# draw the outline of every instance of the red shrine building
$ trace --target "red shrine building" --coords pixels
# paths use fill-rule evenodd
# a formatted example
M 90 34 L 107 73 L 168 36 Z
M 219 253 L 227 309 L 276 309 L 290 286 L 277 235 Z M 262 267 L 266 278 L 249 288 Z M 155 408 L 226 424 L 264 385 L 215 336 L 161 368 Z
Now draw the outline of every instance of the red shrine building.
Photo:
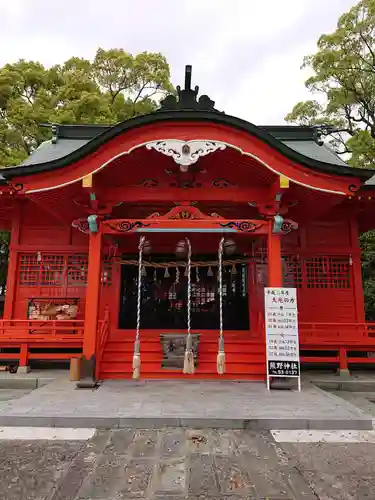
M 134 345 L 137 339 L 141 378 L 184 378 L 181 362 L 187 332 L 192 334 L 195 368 L 192 378 L 266 379 L 266 355 L 264 309 L 264 286 L 297 288 L 298 299 L 301 363 L 329 363 L 346 370 L 351 363 L 371 363 L 375 344 L 374 330 L 365 320 L 359 242 L 359 232 L 372 228 L 374 172 L 347 166 L 322 140 L 322 129 L 293 126 L 257 126 L 214 109 L 215 102 L 191 87 L 191 67 L 187 67 L 185 87 L 162 101 L 159 111 L 111 126 L 95 125 L 51 125 L 52 138 L 36 149 L 21 165 L 1 170 L 0 228 L 12 232 L 4 314 L 0 324 L 0 361 L 26 367 L 34 360 L 66 360 L 82 355 L 90 361 L 96 379 L 132 378 Z M 219 335 L 224 339 L 226 360 L 225 373 L 218 375 L 216 361 Z M 188 245 L 192 249 L 188 268 Z

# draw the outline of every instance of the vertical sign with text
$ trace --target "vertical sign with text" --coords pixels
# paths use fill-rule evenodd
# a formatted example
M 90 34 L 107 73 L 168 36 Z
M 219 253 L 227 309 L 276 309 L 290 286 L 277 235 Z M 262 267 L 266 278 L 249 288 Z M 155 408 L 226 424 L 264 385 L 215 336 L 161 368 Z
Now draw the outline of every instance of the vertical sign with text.
M 266 336 L 267 364 L 267 386 L 269 389 L 269 377 L 298 377 L 299 387 L 300 389 L 300 369 L 299 346 L 298 321 L 297 295 L 295 288 L 265 288 L 265 314 Z

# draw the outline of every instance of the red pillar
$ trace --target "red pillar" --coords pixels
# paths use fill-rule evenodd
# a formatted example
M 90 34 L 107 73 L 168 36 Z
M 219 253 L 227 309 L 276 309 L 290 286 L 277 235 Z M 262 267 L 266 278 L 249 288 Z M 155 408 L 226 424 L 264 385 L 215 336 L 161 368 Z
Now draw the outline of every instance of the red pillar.
M 339 368 L 341 372 L 341 370 L 348 371 L 348 367 L 347 352 L 345 348 L 340 347 L 339 352 Z
M 24 367 L 28 365 L 28 344 L 21 344 L 20 349 L 20 355 L 19 366 Z
M 86 299 L 84 332 L 83 353 L 88 360 L 95 354 L 97 337 L 100 288 L 102 245 L 102 235 L 100 231 L 97 233 L 90 233 L 89 245 L 88 268 L 88 275 Z
M 280 235 L 272 232 L 273 226 L 273 220 L 269 221 L 268 238 L 268 287 L 282 287 L 283 281 L 282 261 L 281 256 L 281 240 Z
M 15 208 L 12 219 L 12 227 L 10 241 L 9 252 L 8 269 L 4 310 L 4 319 L 13 319 L 14 305 L 17 286 L 17 280 L 18 250 L 21 220 L 21 204 L 19 201 L 15 201 Z

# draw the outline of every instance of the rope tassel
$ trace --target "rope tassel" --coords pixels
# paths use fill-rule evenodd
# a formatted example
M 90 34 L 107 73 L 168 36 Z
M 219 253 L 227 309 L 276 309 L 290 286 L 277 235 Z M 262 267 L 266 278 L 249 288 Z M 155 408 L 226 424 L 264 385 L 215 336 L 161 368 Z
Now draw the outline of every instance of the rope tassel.
M 194 357 L 191 334 L 188 334 L 186 342 L 186 347 L 184 356 L 184 360 L 183 373 L 186 374 L 194 374 L 195 370 Z
M 140 376 L 141 361 L 140 350 L 140 326 L 141 304 L 142 276 L 143 262 L 142 264 L 143 248 L 145 240 L 145 236 L 141 236 L 138 248 L 139 249 L 138 268 L 138 278 L 137 301 L 137 313 L 136 336 L 134 346 L 133 360 L 132 365 L 133 373 L 132 378 L 137 380 Z
M 140 340 L 136 340 L 134 346 L 133 363 L 132 361 L 133 374 L 132 378 L 137 380 L 140 376 L 141 359 L 140 356 Z
M 224 343 L 224 339 L 223 337 L 219 337 L 218 347 L 217 362 L 217 372 L 220 376 L 221 375 L 225 373 L 225 356 Z
M 187 275 L 188 280 L 187 297 L 187 333 L 186 346 L 184 355 L 184 359 L 183 374 L 194 374 L 195 370 L 194 357 L 192 341 L 191 332 L 191 252 L 191 246 L 190 242 L 188 238 L 185 238 L 188 249 Z
M 224 346 L 223 323 L 223 291 L 222 268 L 223 246 L 224 242 L 224 238 L 221 238 L 219 245 L 218 255 L 218 259 L 219 295 L 219 304 L 220 326 L 220 331 L 218 344 L 217 365 L 217 373 L 222 376 L 225 372 L 225 353 Z

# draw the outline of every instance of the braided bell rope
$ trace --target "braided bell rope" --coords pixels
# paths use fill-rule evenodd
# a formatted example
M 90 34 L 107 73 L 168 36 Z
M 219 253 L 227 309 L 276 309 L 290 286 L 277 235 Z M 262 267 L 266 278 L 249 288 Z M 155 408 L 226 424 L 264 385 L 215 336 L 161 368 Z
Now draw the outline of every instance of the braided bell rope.
M 140 239 L 139 245 L 138 247 L 139 251 L 138 266 L 138 276 L 137 299 L 137 312 L 136 335 L 136 339 L 134 340 L 138 341 L 139 340 L 140 332 L 140 327 L 141 305 L 141 299 L 142 277 L 142 269 L 143 251 L 143 247 L 145 239 L 144 235 Z
M 187 237 L 185 239 L 188 250 L 187 265 L 187 276 L 188 280 L 187 287 L 187 334 L 185 352 L 184 359 L 183 374 L 194 374 L 195 369 L 194 362 L 194 358 L 192 342 L 191 329 L 191 257 L 192 253 L 190 241 Z
M 223 279 L 222 275 L 223 259 L 222 260 L 223 254 L 223 250 L 224 238 L 221 238 L 219 245 L 218 258 L 218 267 L 219 289 L 219 307 L 220 329 L 220 339 L 223 339 Z
M 138 247 L 139 251 L 138 266 L 138 275 L 137 298 L 137 311 L 136 334 L 134 345 L 133 360 L 132 364 L 133 372 L 132 378 L 137 380 L 140 376 L 141 361 L 140 350 L 140 327 L 141 305 L 142 276 L 142 272 L 143 248 L 145 240 L 144 235 L 140 239 Z
M 219 290 L 219 310 L 220 326 L 220 330 L 218 342 L 217 367 L 217 373 L 222 376 L 225 372 L 225 350 L 224 345 L 223 322 L 223 278 L 222 274 L 223 268 L 222 264 L 223 250 L 224 238 L 221 238 L 219 245 L 218 254 L 218 258 L 219 264 L 218 268 Z
M 192 251 L 190 241 L 188 238 L 185 238 L 187 243 L 188 251 L 187 271 L 188 277 L 187 275 L 188 280 L 187 287 L 187 322 L 188 336 L 192 335 L 191 334 L 191 269 L 192 265 L 191 260 Z

